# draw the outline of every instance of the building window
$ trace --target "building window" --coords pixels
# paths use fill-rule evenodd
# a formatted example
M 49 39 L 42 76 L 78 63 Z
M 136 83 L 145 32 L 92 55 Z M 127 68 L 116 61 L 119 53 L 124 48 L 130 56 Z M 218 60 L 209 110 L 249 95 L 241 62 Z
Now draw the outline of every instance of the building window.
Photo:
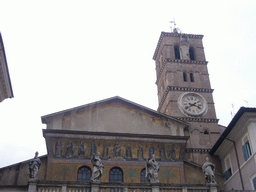
M 194 82 L 194 77 L 193 73 L 190 73 L 190 81 L 193 82 Z
M 146 169 L 144 169 L 146 168 L 142 169 L 140 176 L 141 176 L 141 183 L 149 183 L 147 179 L 146 178 Z
M 121 169 L 117 167 L 115 167 L 111 169 L 109 173 L 109 182 L 112 183 L 122 183 L 123 181 L 123 173 Z
M 224 175 L 226 180 L 227 180 L 232 176 L 232 172 L 230 167 L 229 169 L 225 171 Z
M 194 48 L 192 47 L 190 47 L 189 50 L 190 60 L 195 60 Z
M 186 83 L 187 79 L 187 73 L 185 72 L 183 72 L 183 79 Z
M 174 46 L 175 59 L 180 59 L 180 53 L 179 46 L 177 45 Z
M 232 175 L 231 162 L 229 154 L 225 159 L 224 161 L 225 165 L 225 170 L 227 171 L 224 172 L 225 180 L 228 180 Z
M 253 186 L 255 191 L 256 189 L 256 178 L 255 176 L 252 180 Z
M 248 158 L 249 160 L 249 157 L 252 155 L 250 145 L 248 139 L 246 143 L 245 141 L 245 143 L 242 147 L 244 158 L 245 162 Z
M 92 170 L 88 167 L 86 166 L 82 166 L 84 167 L 79 168 L 78 173 L 77 181 L 78 179 L 78 181 L 82 181 L 89 182 L 92 174 L 91 171 Z

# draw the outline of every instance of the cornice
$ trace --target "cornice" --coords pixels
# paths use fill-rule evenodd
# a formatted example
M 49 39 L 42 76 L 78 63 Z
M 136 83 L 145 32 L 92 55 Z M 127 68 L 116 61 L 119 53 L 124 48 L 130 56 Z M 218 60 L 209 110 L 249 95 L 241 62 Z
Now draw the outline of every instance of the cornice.
M 166 62 L 170 62 L 181 63 L 196 64 L 208 64 L 208 61 L 201 61 L 191 60 L 187 60 L 175 59 L 167 58 L 163 60 Z
M 205 118 L 201 118 L 187 117 L 176 117 L 177 119 L 182 120 L 188 122 L 197 122 L 212 123 L 218 123 L 219 119 Z
M 165 66 L 166 66 L 167 62 L 172 63 L 177 63 L 188 64 L 192 64 L 207 65 L 208 63 L 208 61 L 202 61 L 188 60 L 184 60 L 176 59 L 166 58 L 163 60 L 163 64 L 157 76 L 156 84 L 158 84 L 160 78 Z
M 161 34 L 156 48 L 153 58 L 155 60 L 158 54 L 159 49 L 162 41 L 164 37 L 180 37 L 180 36 L 185 34 L 186 35 L 190 38 L 197 39 L 202 39 L 203 37 L 203 35 L 190 34 L 180 33 L 173 33 L 165 32 L 161 32 Z
M 176 91 L 191 92 L 191 91 L 194 92 L 200 92 L 209 93 L 213 93 L 214 89 L 200 88 L 184 87 L 172 86 L 168 86 L 165 92 L 164 93 L 160 103 L 159 102 L 159 106 L 157 110 L 158 111 L 160 111 L 160 109 L 162 106 L 164 102 L 169 91 Z

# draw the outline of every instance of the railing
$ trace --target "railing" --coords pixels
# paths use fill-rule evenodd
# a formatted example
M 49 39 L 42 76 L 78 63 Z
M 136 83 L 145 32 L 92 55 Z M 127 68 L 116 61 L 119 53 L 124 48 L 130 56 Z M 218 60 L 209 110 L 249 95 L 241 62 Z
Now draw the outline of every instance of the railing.
M 110 183 L 93 183 L 71 182 L 58 182 L 50 181 L 52 182 L 43 181 L 39 181 L 33 184 L 36 185 L 36 192 L 210 192 L 210 188 L 204 185 L 182 185 L 160 184 L 149 184 L 137 183 L 139 184 L 117 183 L 112 184 Z M 239 191 L 231 191 L 234 192 L 241 192 Z M 28 183 L 31 184 L 33 183 Z

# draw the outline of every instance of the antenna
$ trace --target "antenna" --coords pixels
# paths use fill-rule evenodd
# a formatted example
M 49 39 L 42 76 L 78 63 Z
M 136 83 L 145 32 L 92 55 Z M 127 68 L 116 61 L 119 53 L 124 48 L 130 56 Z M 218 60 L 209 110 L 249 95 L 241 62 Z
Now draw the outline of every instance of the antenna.
M 248 101 L 246 100 L 243 101 L 246 103 L 246 104 L 248 108 Z
M 169 22 L 172 23 L 173 23 L 174 27 L 173 26 L 173 31 L 174 33 L 178 33 L 178 31 L 176 27 L 176 24 L 175 19 L 174 17 L 172 21 Z M 172 26 L 170 27 L 171 29 L 172 31 Z

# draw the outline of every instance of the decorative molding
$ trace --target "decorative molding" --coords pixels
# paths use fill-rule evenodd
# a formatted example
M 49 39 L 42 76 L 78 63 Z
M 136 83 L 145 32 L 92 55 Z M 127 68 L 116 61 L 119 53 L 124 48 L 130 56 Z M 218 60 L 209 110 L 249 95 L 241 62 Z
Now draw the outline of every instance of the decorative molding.
M 208 61 L 201 61 L 191 60 L 187 60 L 175 59 L 167 58 L 163 60 L 166 62 L 170 62 L 181 63 L 185 63 L 188 64 L 186 63 L 193 64 L 208 64 Z
M 190 153 L 188 152 L 192 153 L 190 152 L 195 153 L 209 153 L 210 149 L 195 148 L 194 148 L 188 148 L 187 147 L 186 152 Z
M 186 117 L 176 117 L 177 119 L 190 122 L 198 122 L 213 123 L 218 123 L 219 119 L 205 118 L 200 118 Z
M 160 109 L 162 106 L 164 102 L 169 91 L 176 91 L 191 92 L 198 92 L 209 93 L 213 93 L 214 89 L 200 88 L 184 87 L 170 86 L 169 85 L 164 93 L 160 103 L 159 102 L 159 106 L 157 110 L 158 111 L 160 111 Z
M 187 91 L 191 92 L 189 91 L 197 92 L 212 93 L 213 93 L 214 89 L 200 88 L 184 87 L 170 86 L 169 85 L 167 89 L 170 91 L 183 91 L 187 92 Z

